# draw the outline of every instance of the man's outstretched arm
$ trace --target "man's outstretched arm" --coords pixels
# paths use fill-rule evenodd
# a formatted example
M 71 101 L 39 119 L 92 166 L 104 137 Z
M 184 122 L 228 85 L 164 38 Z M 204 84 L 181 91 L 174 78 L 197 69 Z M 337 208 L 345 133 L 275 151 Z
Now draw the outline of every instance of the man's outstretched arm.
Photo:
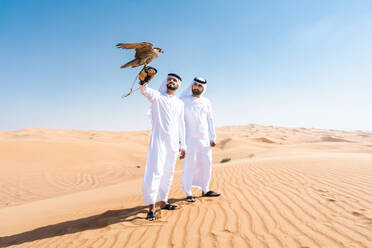
M 160 95 L 160 92 L 156 90 L 152 89 L 147 86 L 147 83 L 146 83 L 142 85 L 139 85 L 140 90 L 141 94 L 145 96 L 151 103 L 154 103 Z

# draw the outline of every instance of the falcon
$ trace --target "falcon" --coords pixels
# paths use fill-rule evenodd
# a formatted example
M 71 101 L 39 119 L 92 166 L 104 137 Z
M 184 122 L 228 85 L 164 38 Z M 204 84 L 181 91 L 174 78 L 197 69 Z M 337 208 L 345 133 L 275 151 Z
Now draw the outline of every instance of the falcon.
M 153 44 L 148 42 L 143 42 L 139 43 L 120 43 L 116 45 L 118 48 L 127 49 L 134 49 L 136 50 L 135 57 L 134 59 L 123 65 L 119 68 L 135 67 L 143 65 L 147 65 L 153 60 L 159 56 L 159 54 L 164 53 L 161 48 L 153 48 Z

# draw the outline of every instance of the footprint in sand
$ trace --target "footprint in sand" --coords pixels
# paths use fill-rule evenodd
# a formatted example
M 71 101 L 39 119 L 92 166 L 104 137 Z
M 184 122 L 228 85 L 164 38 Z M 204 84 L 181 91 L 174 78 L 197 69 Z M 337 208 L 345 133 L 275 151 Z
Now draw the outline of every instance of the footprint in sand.
M 351 213 L 355 216 L 359 216 L 357 217 L 362 216 L 364 215 L 356 211 L 354 211 Z
M 372 225 L 372 218 L 370 218 L 363 214 L 356 211 L 353 211 L 352 214 L 357 217 L 360 217 L 362 220 L 363 218 L 364 224 L 371 225 Z

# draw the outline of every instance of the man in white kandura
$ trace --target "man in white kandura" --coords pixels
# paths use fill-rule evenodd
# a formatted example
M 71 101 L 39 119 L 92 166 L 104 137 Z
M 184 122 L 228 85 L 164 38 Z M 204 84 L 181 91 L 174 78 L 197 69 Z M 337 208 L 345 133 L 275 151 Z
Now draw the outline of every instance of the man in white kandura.
M 188 88 L 185 89 L 181 95 L 180 99 L 184 102 L 186 131 L 186 137 L 187 153 L 185 157 L 184 166 L 181 182 L 183 189 L 187 196 L 186 200 L 189 202 L 194 202 L 195 200 L 192 195 L 192 186 L 200 187 L 202 190 L 202 196 L 209 197 L 216 197 L 221 195 L 213 191 L 209 190 L 209 183 L 211 175 L 212 161 L 212 148 L 216 145 L 215 141 L 216 139 L 210 101 L 206 98 L 202 96 L 206 91 L 207 85 L 207 80 L 196 76 Z
M 150 88 L 146 84 L 140 85 L 140 91 L 151 103 L 152 133 L 148 151 L 146 166 L 142 188 L 144 204 L 150 204 L 148 213 L 146 219 L 151 220 L 155 220 L 155 205 L 157 200 L 160 201 L 160 209 L 173 210 L 178 207 L 167 202 L 168 198 L 168 194 L 171 184 L 174 172 L 174 167 L 179 153 L 182 160 L 185 156 L 185 151 L 186 147 L 185 142 L 184 105 L 180 99 L 175 96 L 175 92 L 179 87 L 181 83 L 181 77 L 174 73 L 170 73 L 162 84 L 158 91 Z

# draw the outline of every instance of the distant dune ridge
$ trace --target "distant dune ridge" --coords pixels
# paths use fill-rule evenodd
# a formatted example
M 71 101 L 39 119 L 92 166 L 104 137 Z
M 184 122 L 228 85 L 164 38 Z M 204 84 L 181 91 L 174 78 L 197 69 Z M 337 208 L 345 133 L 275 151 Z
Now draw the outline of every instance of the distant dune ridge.
M 158 220 L 152 223 L 145 220 L 146 208 L 142 205 L 141 186 L 151 131 L 124 132 L 36 129 L 25 129 L 14 131 L 0 131 L 0 247 L 204 247 L 366 247 L 372 247 L 372 131 L 349 131 L 308 128 L 287 128 L 252 124 L 245 126 L 230 126 L 217 129 L 217 145 L 214 149 L 211 189 L 223 193 L 221 197 L 212 199 L 196 197 L 196 203 L 186 203 L 180 183 L 183 162 L 178 161 L 169 200 L 179 205 L 181 209 L 174 211 L 157 211 Z M 223 158 L 232 158 L 227 163 L 219 163 Z M 193 194 L 200 196 L 200 190 L 195 189 Z

